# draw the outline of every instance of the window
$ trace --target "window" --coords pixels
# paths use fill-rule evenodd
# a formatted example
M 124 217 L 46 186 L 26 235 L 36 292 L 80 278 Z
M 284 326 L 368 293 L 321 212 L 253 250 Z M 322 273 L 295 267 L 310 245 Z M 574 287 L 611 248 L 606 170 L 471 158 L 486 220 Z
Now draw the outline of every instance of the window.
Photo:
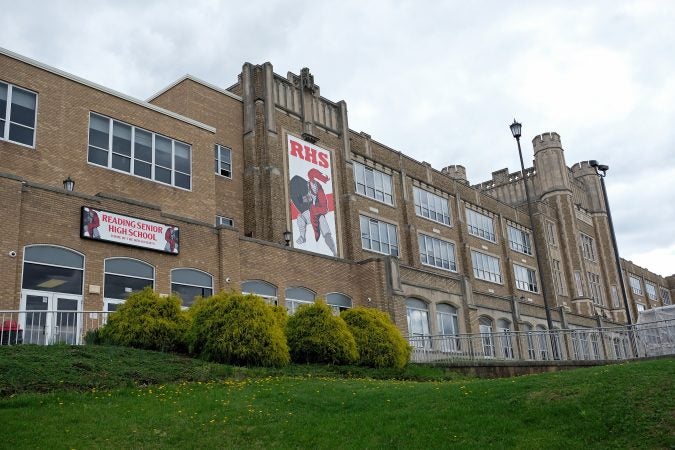
M 502 283 L 502 277 L 498 258 L 491 256 L 473 250 L 471 251 L 474 276 L 477 278 L 497 283 Z
M 469 208 L 466 208 L 467 225 L 469 233 L 475 236 L 494 242 L 496 242 L 493 220 L 492 218 Z
M 128 296 L 147 287 L 154 288 L 154 268 L 150 265 L 142 261 L 128 258 L 111 258 L 104 261 L 104 306 L 106 311 L 115 311 L 120 303 L 122 305 Z
M 507 359 L 514 359 L 514 353 L 512 336 L 512 332 L 510 322 L 504 319 L 501 319 L 497 321 L 498 326 L 499 338 L 501 346 L 502 356 Z
M 662 300 L 664 305 L 669 305 L 671 304 L 671 300 L 670 293 L 666 288 L 660 287 L 660 292 Z
M 546 221 L 545 224 L 546 235 L 547 241 L 550 245 L 555 246 L 557 245 L 556 240 L 556 234 L 555 225 L 551 222 Z
M 362 244 L 362 248 L 384 254 L 398 256 L 399 252 L 397 237 L 397 226 L 361 215 L 360 221 Z
M 594 239 L 587 235 L 580 233 L 582 250 L 582 254 L 584 258 L 591 261 L 595 261 Z
M 187 144 L 90 112 L 88 161 L 93 164 L 185 189 L 191 189 L 191 147 Z
M 83 291 L 83 278 L 84 256 L 71 250 L 61 247 L 46 245 L 34 245 L 25 247 L 22 283 L 22 289 L 81 295 Z
M 37 104 L 37 94 L 10 84 L 0 82 L 0 139 L 6 140 L 32 147 L 34 148 Z
M 198 297 L 210 297 L 213 293 L 213 280 L 211 275 L 205 272 L 193 269 L 184 269 L 173 269 L 171 272 L 171 291 L 176 293 L 182 298 L 182 306 L 187 307 L 191 306 Z
M 441 341 L 441 351 L 448 352 L 458 351 L 460 348 L 458 336 L 459 332 L 457 308 L 447 304 L 437 304 L 436 309 L 438 330 L 439 334 L 443 337 Z
M 579 297 L 583 297 L 584 293 L 582 284 L 581 273 L 578 271 L 574 271 L 575 284 L 577 291 L 577 296 Z
M 216 226 L 224 226 L 233 227 L 234 223 L 233 219 L 223 216 L 216 216 Z
M 531 292 L 538 292 L 536 274 L 534 270 L 518 265 L 514 264 L 514 269 L 516 285 L 517 288 L 523 290 Z
M 615 285 L 611 285 L 610 288 L 610 292 L 612 300 L 612 303 L 614 307 L 618 307 L 620 306 L 620 302 L 618 294 L 617 288 Z
M 538 335 L 539 345 L 539 355 L 541 360 L 548 360 L 548 348 L 549 340 L 548 338 L 549 334 L 546 328 L 542 325 L 536 325 L 536 331 Z
M 491 358 L 495 356 L 493 336 L 492 335 L 493 330 L 492 325 L 492 320 L 486 317 L 481 317 L 479 320 L 479 330 L 481 334 L 481 340 L 484 356 Z
M 232 178 L 232 168 L 231 149 L 218 144 L 214 147 L 215 159 L 215 173 L 228 178 Z
M 377 170 L 370 168 L 358 163 L 354 162 L 354 172 L 356 187 L 356 192 L 362 195 L 393 206 L 392 185 L 391 176 Z
M 640 281 L 637 277 L 633 275 L 629 275 L 629 283 L 631 287 L 633 293 L 637 295 L 641 295 L 643 294 Z
M 511 225 L 508 225 L 507 230 L 508 230 L 509 244 L 511 249 L 521 253 L 532 255 L 532 249 L 530 235 L 529 233 L 521 229 L 515 227 Z
M 637 303 L 636 302 L 637 311 L 640 312 L 645 311 L 645 306 L 643 304 Z
M 590 294 L 594 304 L 603 305 L 601 284 L 599 275 L 592 272 L 587 272 Z
M 426 303 L 420 300 L 412 298 L 408 298 L 406 301 L 407 321 L 409 337 L 412 340 L 411 345 L 415 347 L 429 347 L 430 343 L 427 338 L 430 336 L 429 328 L 428 307 Z
M 262 297 L 268 304 L 276 306 L 278 302 L 277 293 L 277 288 L 273 285 L 264 281 L 258 280 L 249 280 L 241 283 L 241 289 L 243 294 L 253 294 Z
M 565 284 L 563 280 L 563 277 L 560 260 L 552 259 L 552 272 L 554 285 L 556 293 L 560 295 L 566 295 Z
M 335 293 L 328 293 L 326 296 L 326 303 L 330 306 L 332 310 L 335 315 L 339 315 L 341 311 L 343 311 L 352 308 L 352 299 L 345 294 L 339 293 L 333 292 Z
M 644 286 L 645 284 L 645 289 L 647 296 L 650 300 L 655 301 L 657 300 L 656 290 L 656 286 L 653 284 L 649 282 L 645 281 Z
M 532 331 L 533 330 L 532 325 L 526 323 L 522 325 L 522 330 L 526 333 L 524 335 L 527 351 L 527 358 L 530 360 L 535 360 L 537 355 L 535 344 L 535 337 Z
M 314 303 L 315 299 L 315 293 L 307 288 L 299 287 L 290 287 L 285 290 L 286 306 L 287 310 L 289 314 L 294 314 L 301 305 L 306 304 L 310 304 Z
M 417 215 L 446 225 L 450 225 L 450 217 L 448 204 L 448 200 L 442 197 L 417 187 L 413 187 L 415 210 Z
M 455 252 L 455 248 L 453 244 L 445 241 L 422 234 L 419 234 L 419 247 L 421 260 L 422 264 L 428 265 L 447 270 L 456 271 Z

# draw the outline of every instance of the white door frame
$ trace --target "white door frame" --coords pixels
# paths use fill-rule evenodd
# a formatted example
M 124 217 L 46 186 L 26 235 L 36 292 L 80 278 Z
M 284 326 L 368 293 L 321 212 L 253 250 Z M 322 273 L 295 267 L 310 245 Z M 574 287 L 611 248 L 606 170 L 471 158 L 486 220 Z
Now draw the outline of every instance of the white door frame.
M 82 313 L 83 297 L 82 295 L 24 289 L 21 291 L 20 316 L 20 324 L 24 332 L 24 342 L 32 336 L 26 336 L 26 323 L 27 315 L 26 310 L 27 296 L 39 296 L 47 299 L 47 309 L 44 310 L 45 316 L 44 331 L 45 339 L 44 344 L 53 344 L 58 336 L 59 328 L 57 324 L 57 320 L 59 313 L 64 313 L 71 312 L 76 314 L 76 319 L 75 340 L 72 344 L 79 344 L 81 339 L 81 335 L 84 317 Z M 77 300 L 77 310 L 58 310 L 58 299 Z

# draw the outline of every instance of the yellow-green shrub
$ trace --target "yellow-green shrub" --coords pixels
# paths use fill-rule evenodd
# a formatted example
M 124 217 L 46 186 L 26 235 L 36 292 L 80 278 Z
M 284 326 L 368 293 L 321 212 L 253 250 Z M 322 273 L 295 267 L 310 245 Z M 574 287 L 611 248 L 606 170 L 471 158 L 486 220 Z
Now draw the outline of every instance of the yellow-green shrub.
M 99 337 L 101 342 L 110 344 L 144 349 L 166 351 L 186 351 L 185 334 L 189 325 L 189 320 L 185 312 L 181 308 L 181 299 L 175 295 L 163 297 L 148 287 L 141 291 L 131 294 L 127 300 L 119 308 L 108 317 L 107 324 L 100 330 Z
M 341 316 L 349 328 L 355 339 L 359 355 L 359 364 L 366 366 L 381 368 L 381 367 L 402 368 L 409 362 L 411 347 L 393 323 L 388 315 L 381 311 L 370 308 L 359 307 L 341 312 Z
M 193 320 L 188 336 L 190 352 L 212 361 L 243 365 L 282 366 L 288 364 L 290 358 L 285 336 L 273 309 L 258 296 L 222 292 L 206 299 L 202 299 L 192 305 L 190 312 Z
M 343 364 L 351 364 L 357 362 L 358 354 L 355 341 L 346 324 L 339 316 L 334 316 L 331 310 L 324 301 L 320 300 L 313 304 L 301 306 L 294 315 L 290 316 L 286 328 L 286 332 L 292 360 L 301 363 L 311 362 L 316 363 Z

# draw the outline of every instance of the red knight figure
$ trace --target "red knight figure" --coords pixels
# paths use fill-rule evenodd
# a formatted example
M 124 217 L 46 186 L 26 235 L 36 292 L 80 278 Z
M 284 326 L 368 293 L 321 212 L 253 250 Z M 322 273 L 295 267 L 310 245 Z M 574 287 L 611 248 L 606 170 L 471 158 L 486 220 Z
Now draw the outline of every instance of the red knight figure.
M 297 218 L 300 237 L 295 241 L 299 244 L 306 242 L 306 225 L 311 222 L 316 242 L 322 235 L 326 244 L 335 257 L 337 253 L 335 243 L 330 228 L 325 216 L 329 211 L 327 198 L 320 183 L 328 183 L 329 177 L 323 174 L 318 169 L 311 169 L 308 173 L 308 191 L 303 200 L 310 204 L 309 209 L 301 213 Z

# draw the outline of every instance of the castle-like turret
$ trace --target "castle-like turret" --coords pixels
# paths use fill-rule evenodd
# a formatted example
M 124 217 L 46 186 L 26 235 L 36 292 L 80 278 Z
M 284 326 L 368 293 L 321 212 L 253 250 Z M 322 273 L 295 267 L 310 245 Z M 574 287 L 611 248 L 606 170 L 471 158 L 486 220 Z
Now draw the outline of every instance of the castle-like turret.
M 537 136 L 532 140 L 534 152 L 535 165 L 538 181 L 539 195 L 543 198 L 551 194 L 558 193 L 571 193 L 571 189 L 568 176 L 568 172 L 565 161 L 559 133 L 549 132 Z
M 595 170 L 595 168 L 590 165 L 590 161 L 583 161 L 575 164 L 571 167 L 572 174 L 574 178 L 583 183 L 586 193 L 586 205 L 589 212 L 606 212 L 601 186 L 600 180 Z

